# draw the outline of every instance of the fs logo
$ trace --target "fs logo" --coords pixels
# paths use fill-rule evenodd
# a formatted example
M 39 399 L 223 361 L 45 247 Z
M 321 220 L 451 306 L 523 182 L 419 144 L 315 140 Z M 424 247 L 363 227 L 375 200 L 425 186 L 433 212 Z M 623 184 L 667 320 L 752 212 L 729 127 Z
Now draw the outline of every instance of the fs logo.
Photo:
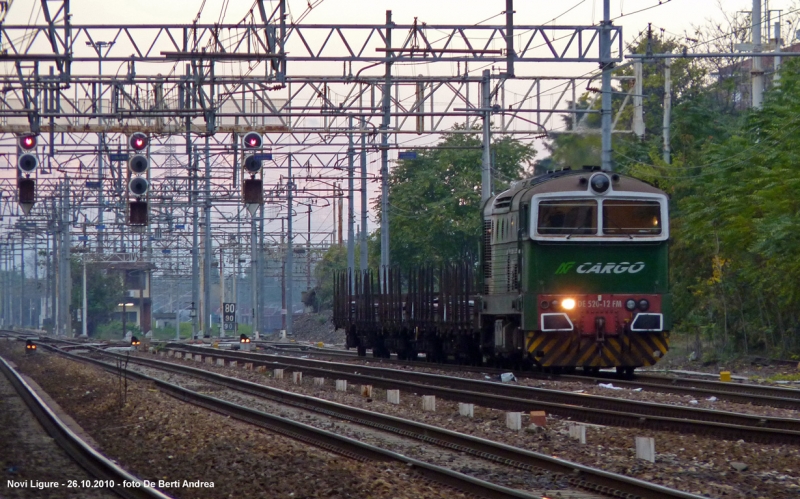
M 573 261 L 573 262 L 562 262 L 556 271 L 555 274 L 559 275 L 568 273 L 568 271 L 577 263 Z

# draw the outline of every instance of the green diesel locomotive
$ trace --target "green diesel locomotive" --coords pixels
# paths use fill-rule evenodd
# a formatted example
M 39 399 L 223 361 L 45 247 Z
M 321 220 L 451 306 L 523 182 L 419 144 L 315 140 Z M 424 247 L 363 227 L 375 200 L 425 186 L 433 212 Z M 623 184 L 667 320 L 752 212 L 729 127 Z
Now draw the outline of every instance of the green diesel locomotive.
M 590 371 L 611 367 L 629 375 L 636 367 L 653 365 L 667 352 L 671 319 L 668 286 L 668 255 L 669 223 L 667 194 L 651 185 L 631 177 L 591 169 L 555 171 L 513 184 L 510 188 L 484 203 L 480 263 L 476 276 L 471 265 L 451 265 L 441 269 L 416 269 L 405 275 L 393 268 L 377 273 L 341 273 L 335 277 L 334 324 L 347 331 L 347 346 L 356 348 L 362 356 L 369 347 L 377 358 L 396 352 L 400 358 L 414 358 L 423 352 L 428 360 L 505 365 L 527 364 L 554 371 L 570 371 L 577 367 Z

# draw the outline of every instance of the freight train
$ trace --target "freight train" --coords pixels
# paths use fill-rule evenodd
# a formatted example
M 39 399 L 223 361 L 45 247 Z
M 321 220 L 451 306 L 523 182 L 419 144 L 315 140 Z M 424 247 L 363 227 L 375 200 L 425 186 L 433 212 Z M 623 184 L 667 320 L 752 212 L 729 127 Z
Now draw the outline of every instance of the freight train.
M 347 348 L 356 348 L 362 357 L 369 348 L 375 357 L 388 357 L 393 351 L 400 359 L 416 359 L 421 352 L 430 361 L 523 367 L 532 366 L 553 372 L 570 372 L 579 367 L 591 373 L 603 368 L 616 368 L 619 373 L 631 374 L 636 367 L 654 365 L 668 350 L 671 322 L 671 303 L 668 288 L 668 251 L 669 231 L 668 196 L 661 190 L 636 178 L 595 169 L 553 171 L 514 184 L 507 190 L 488 199 L 482 208 L 483 224 L 479 265 L 453 264 L 437 268 L 420 268 L 404 273 L 397 269 L 384 269 L 380 272 L 341 272 L 335 276 L 334 325 L 346 330 Z

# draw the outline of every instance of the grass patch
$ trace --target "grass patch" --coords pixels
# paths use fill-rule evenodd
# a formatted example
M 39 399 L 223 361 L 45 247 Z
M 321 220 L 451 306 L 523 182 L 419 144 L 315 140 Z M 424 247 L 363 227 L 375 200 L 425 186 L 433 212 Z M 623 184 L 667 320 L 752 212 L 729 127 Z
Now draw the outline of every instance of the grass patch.
M 776 374 L 768 378 L 771 381 L 788 381 L 792 382 L 796 381 L 800 381 L 800 373 L 794 373 L 792 374 Z

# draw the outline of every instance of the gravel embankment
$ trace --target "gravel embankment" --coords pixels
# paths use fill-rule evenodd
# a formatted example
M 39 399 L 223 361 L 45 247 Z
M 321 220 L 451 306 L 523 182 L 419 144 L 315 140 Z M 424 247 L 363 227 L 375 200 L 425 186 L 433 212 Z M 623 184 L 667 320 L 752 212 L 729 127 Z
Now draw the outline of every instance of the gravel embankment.
M 129 381 L 126 393 L 116 376 L 94 367 L 50 355 L 39 355 L 34 359 L 27 359 L 19 347 L 0 346 L 0 353 L 18 363 L 20 369 L 38 382 L 98 443 L 103 453 L 120 462 L 122 466 L 143 479 L 182 482 L 180 487 L 166 488 L 165 492 L 175 497 L 188 499 L 253 497 L 286 498 L 315 497 L 346 498 L 442 498 L 465 497 L 460 492 L 425 481 L 402 466 L 390 463 L 364 463 L 344 458 L 182 402 L 160 392 L 147 383 Z M 183 480 L 191 482 L 211 482 L 215 487 L 183 487 Z M 125 392 L 125 403 L 120 403 Z
M 2 464 L 2 474 L 0 478 L 0 498 L 11 499 L 85 499 L 109 499 L 119 497 L 111 492 L 84 487 L 93 478 L 67 455 L 65 451 L 51 438 L 38 422 L 4 375 L 0 374 L 0 464 Z M 38 484 L 48 484 L 46 488 L 40 488 Z M 57 487 L 53 486 L 53 482 L 59 483 Z
M 775 499 L 800 497 L 800 448 L 789 445 L 762 444 L 724 440 L 700 435 L 591 425 L 586 425 L 587 444 L 582 445 L 569 438 L 567 431 L 572 422 L 549 415 L 547 428 L 534 431 L 513 431 L 505 428 L 505 412 L 476 407 L 474 420 L 459 416 L 457 403 L 437 399 L 436 413 L 421 411 L 421 398 L 403 391 L 400 405 L 387 404 L 385 391 L 375 388 L 372 400 L 361 397 L 354 386 L 347 393 L 335 391 L 333 380 L 327 380 L 324 387 L 315 387 L 309 377 L 304 377 L 302 386 L 293 385 L 288 369 L 284 380 L 273 379 L 269 374 L 212 366 L 191 361 L 174 361 L 284 389 L 443 427 L 520 447 L 691 492 L 725 499 L 734 498 Z M 655 463 L 635 459 L 635 436 L 654 437 L 657 456 Z M 785 411 L 780 409 L 751 406 L 752 411 Z M 632 392 L 636 396 L 664 397 L 658 393 Z M 747 467 L 743 472 L 734 469 L 741 464 Z M 795 417 L 800 417 L 796 411 L 788 411 Z M 523 414 L 523 426 L 529 421 Z M 454 465 L 455 470 L 469 472 Z M 728 407 L 741 404 L 724 403 Z M 571 385 L 573 390 L 584 388 Z
M 417 440 L 332 417 L 294 407 L 236 391 L 189 376 L 176 374 L 153 368 L 131 364 L 128 368 L 153 377 L 241 405 L 294 420 L 427 462 L 448 468 L 456 466 L 458 470 L 480 479 L 504 486 L 521 490 L 543 497 L 556 496 L 565 497 L 571 487 L 565 479 L 546 472 L 531 473 L 517 468 L 501 465 Z M 582 491 L 581 498 L 602 497 Z

